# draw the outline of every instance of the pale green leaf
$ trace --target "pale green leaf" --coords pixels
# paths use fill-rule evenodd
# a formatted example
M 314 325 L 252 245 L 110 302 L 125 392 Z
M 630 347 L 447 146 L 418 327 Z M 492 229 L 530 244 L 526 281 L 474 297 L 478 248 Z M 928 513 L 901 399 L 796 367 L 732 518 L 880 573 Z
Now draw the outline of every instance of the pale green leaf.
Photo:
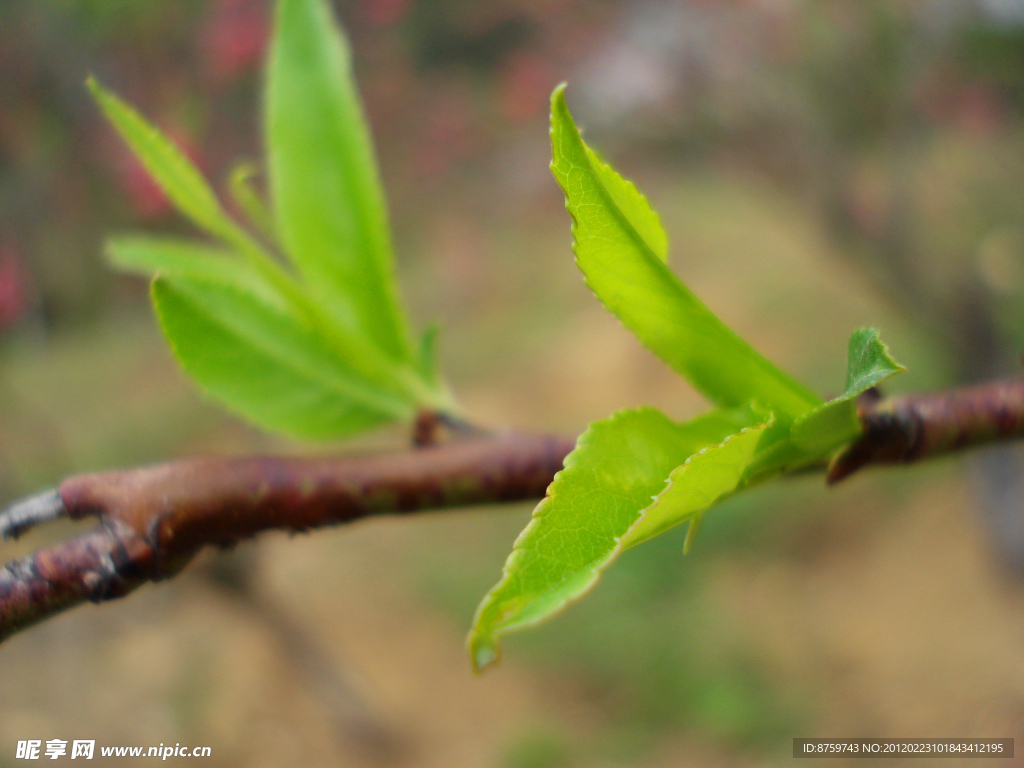
M 549 488 L 547 496 L 534 511 L 532 520 L 516 541 L 499 583 L 490 591 L 479 606 L 468 643 L 475 667 L 480 670 L 497 659 L 499 638 L 506 633 L 532 626 L 548 618 L 585 593 L 622 549 L 621 540 L 664 488 L 672 472 L 696 453 L 757 422 L 754 410 L 716 411 L 680 425 L 652 408 L 625 411 L 589 426 Z M 661 521 L 686 504 L 673 501 L 657 513 Z M 720 479 L 718 475 L 691 469 L 698 482 Z
M 820 399 L 771 364 L 713 315 L 668 268 L 663 260 L 664 242 L 652 213 L 640 194 L 594 154 L 581 138 L 564 100 L 564 84 L 552 94 L 551 131 L 553 153 L 552 172 L 565 193 L 567 210 L 571 213 L 575 256 L 587 283 L 600 300 L 645 344 L 717 405 L 732 406 L 755 401 L 791 419 L 821 404 Z
M 892 358 L 885 344 L 880 340 L 878 330 L 871 328 L 861 328 L 851 335 L 848 346 L 848 363 L 846 387 L 844 393 L 797 419 L 793 424 L 791 433 L 793 442 L 799 447 L 815 458 L 822 458 L 836 448 L 848 442 L 861 433 L 861 427 L 856 410 L 856 397 L 896 373 L 902 372 L 906 369 Z
M 270 183 L 279 241 L 323 306 L 345 327 L 359 333 L 397 361 L 413 361 L 411 340 L 397 297 L 385 205 L 370 137 L 351 69 L 349 47 L 324 0 L 278 0 L 276 33 L 270 57 L 266 114 Z
M 269 429 L 301 438 L 328 439 L 355 433 L 388 420 L 412 418 L 412 408 L 405 399 L 370 386 L 350 369 L 345 359 L 334 356 L 301 320 L 229 284 L 178 276 L 157 278 L 153 283 L 152 298 L 162 327 L 180 364 L 208 393 L 253 422 Z
M 86 83 L 104 113 L 144 167 L 179 210 L 206 231 L 228 239 L 234 236 L 236 227 L 223 210 L 216 196 L 201 174 L 173 142 L 145 120 L 131 107 L 90 77 Z
M 159 274 L 225 284 L 239 291 L 253 294 L 263 301 L 283 311 L 287 304 L 281 295 L 232 250 L 191 240 L 166 236 L 140 235 L 118 235 L 107 242 L 106 251 L 109 263 L 118 269 L 148 276 Z

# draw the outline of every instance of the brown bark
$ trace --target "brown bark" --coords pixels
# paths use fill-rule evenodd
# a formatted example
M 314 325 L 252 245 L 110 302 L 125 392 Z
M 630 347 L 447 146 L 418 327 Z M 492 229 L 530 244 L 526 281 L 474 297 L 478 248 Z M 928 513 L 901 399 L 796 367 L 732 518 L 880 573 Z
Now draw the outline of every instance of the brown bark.
M 204 545 L 228 546 L 268 529 L 302 531 L 384 513 L 403 513 L 467 505 L 540 498 L 574 444 L 571 439 L 510 433 L 373 456 L 330 458 L 194 458 L 144 468 L 75 476 L 60 484 L 57 497 L 46 493 L 40 523 L 61 515 L 76 519 L 98 517 L 98 528 L 0 568 L 0 640 L 44 618 L 88 600 L 95 602 L 121 597 L 146 582 L 168 578 L 181 570 Z M 16 512 L 0 519 L 0 529 L 9 537 L 17 536 L 36 521 Z
M 0 534 L 11 539 L 33 526 L 60 517 L 99 519 L 97 528 L 0 568 L 0 640 L 32 624 L 87 600 L 97 602 L 123 596 L 144 583 L 174 576 L 206 545 L 229 546 L 268 529 L 303 531 L 385 513 L 408 513 L 465 505 L 540 498 L 573 445 L 572 439 L 516 433 L 493 435 L 465 429 L 453 441 L 437 444 L 436 424 L 421 428 L 425 448 L 373 456 L 326 458 L 196 458 L 131 470 L 82 475 L 66 479 L 57 489 L 0 512 Z M 862 400 L 858 411 L 865 432 L 833 460 L 826 477 L 833 483 L 868 465 L 912 462 L 987 442 L 1024 436 L 1024 380 L 1013 380 L 933 394 Z
M 827 478 L 830 483 L 839 481 L 866 465 L 909 463 L 977 445 L 1024 436 L 1024 379 L 991 382 L 941 393 L 904 395 L 883 400 L 863 401 L 859 404 L 859 417 L 864 429 L 862 435 L 836 457 L 829 467 Z

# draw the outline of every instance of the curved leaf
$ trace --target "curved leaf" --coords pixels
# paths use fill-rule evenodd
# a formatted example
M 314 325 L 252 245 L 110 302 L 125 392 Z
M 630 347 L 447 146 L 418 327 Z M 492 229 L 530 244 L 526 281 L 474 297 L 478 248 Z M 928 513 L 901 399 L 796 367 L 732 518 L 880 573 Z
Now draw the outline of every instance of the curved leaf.
M 647 346 L 717 405 L 734 407 L 753 400 L 784 416 L 795 417 L 821 404 L 821 400 L 771 364 L 713 315 L 666 266 L 663 259 L 663 237 L 642 196 L 603 162 L 582 140 L 565 103 L 563 84 L 552 93 L 551 132 L 553 155 L 552 172 L 565 193 L 567 209 L 571 215 L 575 257 L 588 285 L 603 303 Z
M 238 228 L 224 211 L 215 194 L 201 174 L 174 143 L 113 93 L 104 88 L 91 76 L 87 81 L 87 86 L 106 116 L 148 172 L 180 211 L 208 232 L 230 239 Z
M 721 497 L 733 491 L 740 485 L 769 422 L 746 428 L 715 445 L 710 445 L 691 456 L 680 466 L 673 470 L 663 491 L 659 493 L 622 538 L 620 543 L 623 549 L 628 549 L 652 538 L 683 522 L 690 521 L 697 526 L 703 513 Z
M 893 374 L 905 371 L 904 367 L 892 358 L 886 345 L 880 340 L 878 329 L 860 328 L 851 335 L 848 345 L 848 363 L 846 387 L 844 393 L 797 419 L 792 426 L 791 435 L 795 444 L 805 451 L 820 458 L 860 434 L 862 429 L 856 411 L 856 397 Z
M 696 496 L 712 501 L 727 490 L 718 486 L 739 464 L 732 448 L 698 453 L 755 423 L 752 409 L 713 412 L 680 425 L 650 407 L 622 412 L 588 427 L 550 486 L 547 497 L 538 505 L 528 526 L 517 539 L 498 584 L 490 590 L 478 608 L 468 642 L 474 666 L 479 670 L 498 660 L 498 640 L 502 635 L 532 626 L 556 614 L 570 602 L 584 595 L 621 551 L 633 526 L 641 525 L 637 540 L 652 526 L 662 528 L 693 515 Z M 691 462 L 665 502 L 653 505 L 649 523 L 642 523 L 654 497 L 666 489 L 666 479 L 692 456 Z M 712 466 L 720 455 L 729 457 L 729 469 L 719 473 Z M 685 497 L 678 488 L 692 481 L 699 484 Z

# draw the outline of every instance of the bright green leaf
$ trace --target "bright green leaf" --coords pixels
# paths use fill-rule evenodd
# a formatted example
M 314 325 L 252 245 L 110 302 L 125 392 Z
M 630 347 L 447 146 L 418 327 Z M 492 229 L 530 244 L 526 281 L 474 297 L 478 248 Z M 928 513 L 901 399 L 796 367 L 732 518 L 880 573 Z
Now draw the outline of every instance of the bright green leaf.
M 499 583 L 490 591 L 479 606 L 468 643 L 475 668 L 481 669 L 498 659 L 498 639 L 506 633 L 529 627 L 549 618 L 590 589 L 606 566 L 622 551 L 622 540 L 665 486 L 673 471 L 700 451 L 757 422 L 752 409 L 713 412 L 680 425 L 652 408 L 620 412 L 608 419 L 591 424 L 548 489 L 548 495 L 535 510 L 531 521 L 516 541 Z M 684 520 L 693 500 L 676 492 L 656 514 L 660 522 L 677 513 Z M 696 482 L 718 482 L 732 471 L 689 469 Z M 712 502 L 722 491 L 710 490 L 707 496 Z M 696 488 L 694 494 L 706 493 L 704 488 Z
M 93 77 L 86 81 L 90 90 L 105 114 L 142 164 L 181 212 L 193 220 L 197 225 L 225 241 L 237 250 L 245 260 L 295 306 L 305 302 L 297 293 L 294 281 L 266 251 L 242 228 L 226 214 L 213 191 L 199 172 L 173 142 L 146 121 L 133 109 L 112 93 L 104 89 Z
M 208 232 L 230 239 L 236 227 L 223 210 L 213 191 L 199 172 L 173 142 L 145 120 L 132 108 L 111 92 L 104 88 L 91 76 L 87 82 L 89 89 L 105 114 L 145 168 L 179 210 Z
M 720 443 L 706 447 L 690 457 L 680 466 L 673 470 L 664 489 L 642 513 L 620 541 L 624 550 L 648 540 L 685 521 L 694 520 L 721 497 L 735 490 L 742 480 L 768 424 L 759 424 L 730 436 Z
M 396 418 L 410 419 L 413 415 L 411 406 L 400 397 L 368 385 L 348 367 L 346 361 L 330 353 L 308 327 L 298 319 L 229 284 L 178 276 L 156 278 L 151 295 L 162 327 L 180 364 L 207 392 L 253 422 L 271 430 L 302 438 L 325 439 L 344 436 Z
M 235 253 L 231 250 L 190 240 L 165 236 L 137 235 L 122 235 L 109 240 L 106 247 L 108 260 L 111 265 L 122 270 L 150 276 L 158 273 L 174 277 L 183 277 L 229 285 L 238 291 L 254 294 L 261 300 L 283 310 L 286 304 L 281 295 Z
M 633 185 L 623 180 L 583 142 L 564 100 L 564 84 L 552 94 L 551 131 L 553 153 L 552 172 L 565 193 L 567 209 L 571 215 L 576 260 L 593 292 L 638 338 L 716 404 L 733 407 L 753 400 L 791 419 L 821 404 L 821 400 L 771 364 L 719 320 L 682 284 L 664 263 L 664 239 L 653 213 Z
M 352 74 L 349 49 L 324 0 L 278 0 L 276 33 L 270 58 L 266 118 L 270 178 L 277 232 L 283 247 L 323 305 L 345 327 L 361 334 L 397 361 L 412 362 L 412 344 L 397 298 L 385 205 L 368 130 Z
M 846 387 L 842 395 L 807 413 L 794 422 L 791 433 L 793 442 L 815 458 L 822 458 L 839 446 L 850 441 L 862 432 L 856 409 L 856 397 L 894 374 L 906 369 L 892 358 L 885 344 L 880 340 L 878 330 L 870 328 L 862 328 L 852 333 L 848 346 L 848 363 Z
M 121 236 L 108 242 L 108 256 L 113 265 L 128 271 L 190 279 L 204 284 L 205 295 L 211 305 L 215 304 L 215 295 L 221 286 L 230 290 L 223 299 L 227 306 L 235 306 L 238 294 L 246 294 L 254 305 L 263 304 L 308 329 L 304 333 L 309 347 L 318 346 L 317 355 L 324 358 L 345 360 L 344 379 L 364 393 L 391 392 L 407 403 L 403 408 L 387 407 L 399 418 L 430 402 L 425 397 L 434 397 L 439 404 L 447 395 L 442 386 L 423 373 L 420 385 L 364 341 L 326 323 L 316 316 L 302 313 L 290 296 L 281 292 L 277 284 L 264 278 L 263 274 L 232 251 L 198 242 L 169 237 Z M 419 386 L 426 394 L 422 400 L 410 393 L 411 386 Z M 246 404 L 230 404 L 238 410 L 248 412 Z M 371 403 L 377 398 L 370 396 L 361 398 Z M 328 336 L 333 331 L 339 335 Z

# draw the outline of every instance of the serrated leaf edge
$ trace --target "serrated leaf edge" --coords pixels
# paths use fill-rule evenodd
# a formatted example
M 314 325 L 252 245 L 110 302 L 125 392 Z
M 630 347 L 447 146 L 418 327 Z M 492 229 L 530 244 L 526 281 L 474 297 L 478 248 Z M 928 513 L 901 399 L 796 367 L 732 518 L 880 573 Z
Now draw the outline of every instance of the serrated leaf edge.
M 865 347 L 877 343 L 881 348 L 881 353 L 891 367 L 868 377 L 869 383 L 851 380 L 853 367 L 848 360 L 847 380 L 845 388 L 842 394 L 802 414 L 795 419 L 790 430 L 791 438 L 794 445 L 805 449 L 813 446 L 808 440 L 800 438 L 800 430 L 810 420 L 824 413 L 842 406 L 847 403 L 852 404 L 859 395 L 896 374 L 905 372 L 906 368 L 892 357 L 887 344 L 881 339 L 880 332 L 877 328 L 864 327 L 855 330 L 851 335 L 849 345 L 860 334 L 869 334 Z M 808 458 L 812 461 L 830 453 L 840 445 L 856 437 L 858 426 L 855 410 L 851 415 L 851 434 L 839 436 L 828 448 L 821 449 L 822 456 Z
M 568 84 L 562 81 L 553 91 L 550 98 L 551 106 L 549 132 L 553 153 L 549 166 L 563 194 L 565 207 L 571 221 L 572 249 L 575 263 L 583 275 L 584 283 L 594 296 L 639 343 L 661 359 L 711 401 L 722 407 L 736 407 L 743 401 L 731 402 L 723 401 L 707 388 L 698 384 L 688 371 L 679 370 L 676 365 L 664 358 L 661 351 L 627 324 L 624 318 L 601 297 L 581 263 L 579 239 L 577 233 L 580 223 L 570 207 L 569 194 L 558 179 L 555 156 L 556 110 L 564 110 L 569 131 L 574 133 L 584 151 L 588 164 L 600 166 L 630 186 L 652 211 L 660 226 L 660 217 L 632 182 L 621 175 L 610 165 L 602 161 L 595 151 L 584 140 L 563 96 Z M 723 337 L 743 348 L 749 355 L 754 367 L 782 385 L 792 399 L 801 400 L 807 409 L 821 405 L 821 399 L 758 352 L 696 297 L 685 284 L 667 265 L 667 259 L 661 259 L 617 204 L 597 173 L 593 173 L 596 184 L 605 199 L 605 205 L 624 226 L 643 254 L 656 268 L 663 270 L 670 284 L 692 300 L 696 308 L 703 312 Z M 799 414 L 779 403 L 772 403 L 773 409 L 794 417 Z M 569 167 L 581 167 L 571 163 Z
M 652 497 L 652 503 L 640 511 L 638 518 L 623 535 L 617 538 L 617 546 L 623 551 L 643 543 L 671 528 L 700 516 L 714 505 L 723 495 L 733 492 L 742 486 L 743 479 L 742 475 L 733 491 L 722 492 L 715 496 L 702 510 L 693 512 L 691 516 L 680 520 L 668 528 L 649 537 L 633 543 L 626 543 L 623 549 L 623 541 L 628 541 L 629 534 L 642 522 L 643 518 L 662 502 L 665 496 L 679 480 L 673 479 L 676 474 L 682 472 L 698 458 L 723 449 L 733 440 L 753 430 L 757 430 L 763 432 L 774 423 L 774 415 L 770 413 L 767 421 L 743 428 L 718 443 L 710 444 L 691 455 L 680 465 L 672 470 L 665 482 L 665 486 L 659 493 Z
M 582 439 L 591 437 L 588 430 L 581 435 L 576 447 L 566 458 L 562 470 L 555 474 L 548 493 L 535 510 L 530 521 L 517 537 L 503 567 L 501 577 L 478 606 L 467 641 L 475 672 L 479 674 L 499 661 L 501 657 L 500 639 L 503 635 L 535 627 L 558 616 L 572 604 L 582 599 L 594 588 L 603 573 L 629 546 L 623 547 L 623 541 L 645 512 L 653 507 L 673 483 L 672 475 L 697 457 L 717 448 L 721 448 L 732 439 L 752 429 L 765 429 L 773 417 L 767 422 L 742 428 L 719 443 L 710 444 L 694 453 L 670 472 L 663 490 L 651 497 L 652 503 L 638 512 L 637 518 L 621 536 L 614 537 L 615 544 L 604 557 L 577 572 L 572 578 L 581 578 L 582 586 L 578 592 L 561 600 L 555 608 L 541 616 L 518 623 L 511 628 L 498 628 L 486 634 L 478 632 L 478 622 L 489 602 L 491 595 L 503 584 L 516 564 L 514 556 L 523 550 L 524 539 L 543 518 L 541 507 L 555 497 L 550 490 L 562 474 L 576 465 L 578 457 L 574 455 L 585 444 Z M 607 421 L 617 420 L 629 414 L 649 411 L 661 413 L 650 405 L 616 411 Z M 570 579 L 564 578 L 554 584 L 549 592 Z M 718 494 L 703 511 L 709 508 L 724 494 Z

